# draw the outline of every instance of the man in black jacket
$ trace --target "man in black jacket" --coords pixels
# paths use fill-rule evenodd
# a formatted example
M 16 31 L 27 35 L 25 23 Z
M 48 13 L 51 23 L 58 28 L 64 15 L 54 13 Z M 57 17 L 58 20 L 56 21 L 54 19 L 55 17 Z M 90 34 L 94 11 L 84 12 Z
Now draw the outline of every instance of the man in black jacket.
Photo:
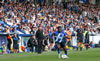
M 89 32 L 90 31 L 88 27 L 87 29 L 87 31 L 85 37 L 85 38 L 86 50 L 88 50 L 89 42 L 89 35 L 90 37 Z
M 36 33 L 36 37 L 38 44 L 38 53 L 41 54 L 42 53 L 42 49 L 44 42 L 43 40 L 44 38 L 42 27 L 40 26 L 37 31 Z
M 80 43 L 80 51 L 82 51 L 83 38 L 84 38 L 83 33 L 84 32 L 82 28 L 82 26 L 80 26 L 80 27 L 77 31 L 77 51 Z
M 32 35 L 32 36 L 28 41 L 27 46 L 28 44 L 28 48 L 29 46 L 32 53 L 33 51 L 34 46 L 36 51 L 37 42 L 34 35 Z

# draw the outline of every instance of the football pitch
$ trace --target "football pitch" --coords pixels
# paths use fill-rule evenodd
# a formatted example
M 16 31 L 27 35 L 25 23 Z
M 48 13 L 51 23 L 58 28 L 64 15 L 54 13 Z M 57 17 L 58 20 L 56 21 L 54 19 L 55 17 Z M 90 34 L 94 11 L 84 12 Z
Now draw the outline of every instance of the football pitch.
M 63 58 L 59 59 L 58 60 L 58 56 L 56 51 L 48 52 L 43 52 L 42 54 L 32 53 L 24 53 L 10 54 L 5 54 L 2 56 L 0 56 L 0 61 L 100 61 L 100 48 L 92 48 L 86 51 L 85 48 L 83 51 L 69 50 L 68 53 L 68 57 L 70 58 L 66 59 L 61 59 Z M 62 52 L 61 52 L 62 54 L 64 53 Z

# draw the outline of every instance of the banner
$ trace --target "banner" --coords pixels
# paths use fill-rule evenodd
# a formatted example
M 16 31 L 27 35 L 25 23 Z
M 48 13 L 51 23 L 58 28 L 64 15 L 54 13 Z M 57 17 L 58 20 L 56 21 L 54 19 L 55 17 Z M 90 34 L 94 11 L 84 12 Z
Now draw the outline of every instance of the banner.
M 87 3 L 89 1 L 87 0 L 79 0 L 80 3 Z
M 99 35 L 97 36 L 90 36 L 90 40 L 89 41 L 94 43 L 95 44 L 99 44 L 100 40 L 100 36 Z
M 21 37 L 20 35 L 19 39 L 20 37 L 19 46 L 19 52 L 23 52 L 23 48 L 26 49 L 27 45 L 27 43 L 30 37 Z
M 73 46 L 77 46 L 77 40 L 75 36 L 72 37 L 71 45 Z
M 89 3 L 92 4 L 96 4 L 96 0 L 89 0 Z
M 7 37 L 5 36 L 0 36 L 0 48 L 2 45 L 2 43 L 6 43 L 5 44 L 7 48 Z
M 93 44 L 99 44 L 100 40 L 100 35 L 96 36 L 90 36 L 89 38 L 89 42 L 93 42 Z M 73 35 L 71 43 L 72 46 L 77 46 L 77 40 Z
M 30 37 L 22 37 L 21 40 L 21 46 L 27 47 L 27 43 Z

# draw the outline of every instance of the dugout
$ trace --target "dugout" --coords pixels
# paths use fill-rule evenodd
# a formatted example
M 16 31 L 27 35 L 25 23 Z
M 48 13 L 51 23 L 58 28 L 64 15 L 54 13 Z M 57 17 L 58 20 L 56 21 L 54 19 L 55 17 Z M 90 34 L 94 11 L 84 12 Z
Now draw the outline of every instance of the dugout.
M 17 34 L 17 36 L 18 36 L 20 40 L 18 41 L 19 45 L 19 49 L 18 50 L 19 52 L 23 52 L 21 47 L 27 47 L 27 42 L 32 35 L 33 34 Z M 5 47 L 7 51 L 7 46 L 8 42 L 7 39 L 8 33 L 0 33 L 0 49 L 2 49 L 2 43 L 6 43 L 5 44 L 6 47 Z M 12 39 L 11 49 L 13 49 L 13 41 Z M 10 35 L 13 35 L 15 33 L 10 33 Z

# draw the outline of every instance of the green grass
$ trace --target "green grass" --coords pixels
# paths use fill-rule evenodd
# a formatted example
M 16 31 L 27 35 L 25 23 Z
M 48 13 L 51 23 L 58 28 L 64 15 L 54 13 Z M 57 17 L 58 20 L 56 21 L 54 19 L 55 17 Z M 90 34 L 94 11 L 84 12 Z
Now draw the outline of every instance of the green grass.
M 67 59 L 58 59 L 58 57 L 57 52 L 44 52 L 40 55 L 36 53 L 32 54 L 34 53 L 25 53 L 11 54 L 5 54 L 2 56 L 0 56 L 0 61 L 100 61 L 100 49 L 98 48 L 92 48 L 94 49 L 89 49 L 87 52 L 85 49 L 82 51 L 77 51 L 73 50 L 75 51 L 72 50 L 68 51 L 68 54 L 69 58 Z

